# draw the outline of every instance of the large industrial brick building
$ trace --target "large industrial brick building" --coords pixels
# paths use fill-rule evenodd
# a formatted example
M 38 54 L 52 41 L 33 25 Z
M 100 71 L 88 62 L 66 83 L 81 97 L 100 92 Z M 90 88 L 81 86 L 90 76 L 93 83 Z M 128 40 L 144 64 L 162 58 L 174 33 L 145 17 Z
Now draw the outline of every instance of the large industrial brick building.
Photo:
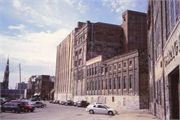
M 96 23 L 92 23 L 88 20 L 86 23 L 82 22 L 78 22 L 77 28 L 74 29 L 57 47 L 56 71 L 55 92 L 54 99 L 61 100 L 66 100 L 71 99 L 75 101 L 84 99 L 90 102 L 96 102 L 98 101 L 109 105 L 109 106 L 140 109 L 141 108 L 148 108 L 148 82 L 147 75 L 148 77 L 147 60 L 147 40 L 146 15 L 145 13 L 136 12 L 127 10 L 122 14 L 123 20 L 122 25 L 116 25 L 98 22 Z M 119 83 L 119 79 L 121 79 L 123 83 Z M 121 88 L 119 88 L 119 84 L 121 84 Z M 136 50 L 138 49 L 145 49 L 143 50 Z M 119 65 L 123 67 L 119 68 Z
M 176 0 L 156 1 L 148 0 L 148 7 L 147 11 L 148 22 L 147 20 L 148 26 L 147 24 L 148 31 L 147 35 L 148 49 L 149 78 L 150 98 L 150 110 L 153 114 L 162 119 L 168 119 L 166 120 L 175 119 L 179 119 L 179 112 L 180 105 L 179 107 L 180 95 L 180 75 L 179 77 L 180 71 L 180 0 Z

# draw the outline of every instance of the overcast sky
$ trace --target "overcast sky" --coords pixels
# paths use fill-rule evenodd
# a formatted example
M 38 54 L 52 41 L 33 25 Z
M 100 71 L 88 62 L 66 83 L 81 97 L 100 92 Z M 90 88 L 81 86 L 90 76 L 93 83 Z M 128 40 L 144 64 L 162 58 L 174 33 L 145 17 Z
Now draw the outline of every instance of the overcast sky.
M 76 27 L 78 21 L 85 22 L 88 20 L 94 23 L 97 22 L 101 22 L 119 25 L 123 24 L 122 23 L 122 13 L 128 10 L 132 10 L 146 13 L 147 5 L 147 0 L 0 0 L 0 82 L 4 81 L 3 80 L 4 72 L 7 60 L 9 55 L 10 68 L 9 87 L 10 89 L 14 89 L 17 82 L 19 82 L 19 62 L 21 65 L 21 81 L 27 82 L 29 78 L 33 75 L 48 75 L 55 76 L 56 56 L 56 48 L 67 35 Z

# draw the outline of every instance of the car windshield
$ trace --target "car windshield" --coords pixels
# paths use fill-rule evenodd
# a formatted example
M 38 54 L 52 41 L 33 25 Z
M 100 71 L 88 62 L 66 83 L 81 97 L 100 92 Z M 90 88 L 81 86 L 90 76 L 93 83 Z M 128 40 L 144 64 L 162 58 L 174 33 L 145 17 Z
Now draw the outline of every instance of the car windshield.
M 24 105 L 29 105 L 28 102 L 24 102 Z
M 108 106 L 104 105 L 104 107 L 109 108 Z

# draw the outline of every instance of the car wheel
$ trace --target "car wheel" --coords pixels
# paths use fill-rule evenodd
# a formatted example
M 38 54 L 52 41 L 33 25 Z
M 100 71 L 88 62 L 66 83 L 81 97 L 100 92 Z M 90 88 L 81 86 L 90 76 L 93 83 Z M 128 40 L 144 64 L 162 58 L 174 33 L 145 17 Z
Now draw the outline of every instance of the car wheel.
M 30 112 L 33 112 L 35 110 L 30 110 Z
M 10 110 L 14 113 L 16 112 L 14 109 Z
M 17 112 L 20 113 L 20 111 Z
M 25 109 L 25 112 L 29 112 L 29 109 Z
M 39 108 L 38 106 L 37 108 Z
M 111 111 L 108 112 L 109 115 L 113 115 L 113 112 Z
M 45 106 L 43 105 L 40 107 L 43 108 Z
M 2 110 L 2 112 L 5 112 L 5 110 Z
M 90 114 L 94 114 L 94 111 L 92 110 L 89 111 Z

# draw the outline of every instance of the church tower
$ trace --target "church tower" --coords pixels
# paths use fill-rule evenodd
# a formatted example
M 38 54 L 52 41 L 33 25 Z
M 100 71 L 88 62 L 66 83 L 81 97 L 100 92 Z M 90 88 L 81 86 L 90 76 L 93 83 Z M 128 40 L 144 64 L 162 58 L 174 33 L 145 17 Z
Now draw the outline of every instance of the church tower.
M 4 73 L 3 84 L 2 89 L 8 89 L 9 79 L 9 72 L 10 74 L 9 67 L 9 56 L 7 62 L 6 67 Z

